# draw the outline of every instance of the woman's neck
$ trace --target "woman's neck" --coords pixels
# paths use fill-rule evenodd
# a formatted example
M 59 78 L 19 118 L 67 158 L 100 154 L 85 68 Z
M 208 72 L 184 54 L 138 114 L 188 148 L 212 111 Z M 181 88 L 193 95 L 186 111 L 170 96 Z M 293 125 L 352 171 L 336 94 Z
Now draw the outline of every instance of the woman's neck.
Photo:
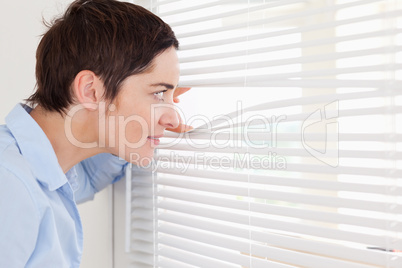
M 97 143 L 98 137 L 96 129 L 97 121 L 94 114 L 83 109 L 75 113 L 73 117 L 66 115 L 64 116 L 57 112 L 44 110 L 42 106 L 37 106 L 31 111 L 30 115 L 37 123 L 45 133 L 51 144 L 58 159 L 59 164 L 65 173 L 78 163 L 85 159 L 102 152 Z

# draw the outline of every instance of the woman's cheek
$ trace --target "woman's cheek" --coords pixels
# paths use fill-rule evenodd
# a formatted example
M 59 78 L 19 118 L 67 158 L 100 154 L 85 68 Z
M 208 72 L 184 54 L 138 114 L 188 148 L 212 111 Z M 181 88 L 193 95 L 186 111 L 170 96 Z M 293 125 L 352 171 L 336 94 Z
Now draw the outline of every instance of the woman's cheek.
M 125 137 L 123 137 L 123 140 L 131 144 L 138 144 L 138 146 L 141 146 L 146 140 L 147 136 L 149 136 L 150 128 L 150 127 L 146 119 L 142 116 L 137 115 L 133 115 L 126 119 L 122 124 L 123 128 L 118 132 L 123 133 L 124 133 Z

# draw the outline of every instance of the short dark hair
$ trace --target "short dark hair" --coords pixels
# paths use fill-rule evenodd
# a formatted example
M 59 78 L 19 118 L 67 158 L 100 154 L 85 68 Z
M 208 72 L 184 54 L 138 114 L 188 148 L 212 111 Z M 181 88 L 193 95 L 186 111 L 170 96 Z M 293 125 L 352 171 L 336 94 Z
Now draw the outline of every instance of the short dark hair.
M 112 0 L 77 0 L 72 3 L 61 17 L 56 19 L 49 25 L 49 29 L 43 36 L 38 46 L 36 54 L 36 91 L 26 101 L 32 105 L 40 105 L 47 110 L 62 113 L 73 103 L 73 95 L 71 89 L 71 85 L 76 75 L 83 70 L 93 71 L 103 82 L 105 86 L 105 98 L 110 101 L 116 98 L 123 81 L 129 76 L 145 72 L 152 66 L 152 62 L 155 57 L 171 47 L 178 49 L 179 44 L 171 28 L 157 16 L 143 7 L 129 3 Z

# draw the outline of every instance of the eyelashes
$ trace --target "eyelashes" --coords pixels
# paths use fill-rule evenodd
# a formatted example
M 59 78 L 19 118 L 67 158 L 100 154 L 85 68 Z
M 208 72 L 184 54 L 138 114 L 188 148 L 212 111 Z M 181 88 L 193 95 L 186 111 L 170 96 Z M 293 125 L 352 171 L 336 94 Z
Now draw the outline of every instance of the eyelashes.
M 164 101 L 164 97 L 163 96 L 166 91 L 167 93 L 167 90 L 162 90 L 164 91 L 161 91 L 154 93 L 154 96 L 160 101 Z

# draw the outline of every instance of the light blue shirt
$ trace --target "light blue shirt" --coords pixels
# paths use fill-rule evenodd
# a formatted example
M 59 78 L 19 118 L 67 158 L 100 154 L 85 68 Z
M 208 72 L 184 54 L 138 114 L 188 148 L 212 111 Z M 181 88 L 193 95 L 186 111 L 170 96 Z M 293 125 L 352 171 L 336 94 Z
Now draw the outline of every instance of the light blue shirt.
M 124 176 L 124 169 L 127 162 L 109 154 L 101 154 L 84 160 L 65 174 L 61 168 L 51 144 L 42 130 L 29 114 L 31 108 L 18 104 L 6 118 L 6 125 L 0 126 L 0 267 L 9 268 L 66 268 L 79 267 L 82 253 L 83 237 L 82 227 L 76 203 L 92 199 L 95 193 Z

